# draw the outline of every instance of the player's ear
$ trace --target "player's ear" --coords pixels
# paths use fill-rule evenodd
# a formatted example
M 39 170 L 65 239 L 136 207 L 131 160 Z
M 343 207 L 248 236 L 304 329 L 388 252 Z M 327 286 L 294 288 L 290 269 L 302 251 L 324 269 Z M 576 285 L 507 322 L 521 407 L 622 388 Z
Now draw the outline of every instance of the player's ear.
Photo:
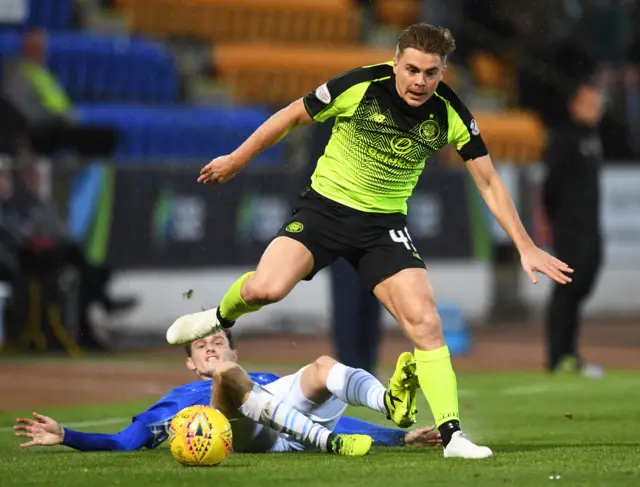
M 186 365 L 189 370 L 194 372 L 196 371 L 196 367 L 191 357 L 188 357 L 186 360 Z

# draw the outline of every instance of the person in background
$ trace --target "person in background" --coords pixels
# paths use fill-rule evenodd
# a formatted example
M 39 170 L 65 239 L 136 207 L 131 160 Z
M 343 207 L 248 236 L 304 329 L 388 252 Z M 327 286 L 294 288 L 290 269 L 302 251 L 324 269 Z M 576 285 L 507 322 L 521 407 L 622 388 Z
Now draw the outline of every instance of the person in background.
M 603 114 L 603 95 L 594 85 L 582 84 L 570 96 L 568 105 L 569 120 L 553 132 L 546 157 L 547 173 L 543 188 L 543 202 L 552 233 L 554 251 L 558 258 L 570 262 L 574 270 L 573 281 L 566 285 L 554 285 L 547 311 L 547 367 L 550 372 L 560 372 L 598 377 L 604 373 L 601 367 L 584 363 L 578 352 L 578 340 L 582 321 L 581 312 L 584 302 L 594 287 L 602 259 L 602 242 L 599 213 L 600 197 L 599 183 L 602 158 L 602 146 L 597 130 Z
M 51 156 L 60 151 L 72 151 L 81 156 L 90 157 L 107 156 L 113 153 L 117 140 L 115 129 L 108 127 L 86 127 L 78 124 L 73 104 L 63 87 L 46 65 L 48 46 L 46 32 L 41 29 L 34 29 L 27 32 L 22 39 L 18 58 L 8 63 L 3 68 L 3 96 L 7 103 L 11 104 L 24 120 L 30 144 L 35 152 Z
M 11 241 L 11 246 L 19 257 L 21 278 L 31 272 L 40 273 L 68 266 L 76 268 L 80 274 L 79 312 L 80 316 L 80 339 L 78 344 L 85 349 L 102 350 L 109 346 L 98 338 L 90 318 L 90 307 L 94 304 L 98 304 L 109 314 L 130 310 L 137 305 L 137 299 L 133 296 L 116 298 L 109 295 L 107 288 L 111 275 L 111 270 L 106 267 L 93 265 L 86 259 L 82 245 L 73 239 L 65 222 L 51 204 L 41 198 L 38 190 L 40 186 L 39 171 L 34 164 L 26 164 L 16 171 L 16 182 L 13 193 L 2 205 L 2 231 L 0 235 Z
M 374 375 L 381 339 L 381 308 L 380 304 L 373 294 L 367 292 L 360 282 L 359 277 L 348 262 L 343 259 L 337 259 L 330 268 L 332 299 L 332 334 L 335 352 L 339 361 L 351 367 L 363 369 Z

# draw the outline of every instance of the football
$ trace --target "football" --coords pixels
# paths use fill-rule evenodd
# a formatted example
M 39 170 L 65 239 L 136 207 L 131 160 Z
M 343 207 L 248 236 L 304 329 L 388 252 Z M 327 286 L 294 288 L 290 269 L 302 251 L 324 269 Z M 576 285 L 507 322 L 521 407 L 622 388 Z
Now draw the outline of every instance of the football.
M 170 450 L 176 460 L 184 465 L 193 466 L 214 466 L 222 464 L 230 454 L 232 447 L 232 430 L 229 421 L 221 412 L 214 408 L 205 406 L 193 406 L 184 409 L 177 414 L 172 421 L 169 429 L 170 433 Z

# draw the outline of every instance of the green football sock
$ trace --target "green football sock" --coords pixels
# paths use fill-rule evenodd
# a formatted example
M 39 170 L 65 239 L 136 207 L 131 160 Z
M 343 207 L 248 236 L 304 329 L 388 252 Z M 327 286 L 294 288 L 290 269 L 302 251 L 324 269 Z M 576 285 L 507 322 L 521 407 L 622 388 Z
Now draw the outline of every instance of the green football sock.
M 243 275 L 234 282 L 222 299 L 218 310 L 223 319 L 230 321 L 235 321 L 243 315 L 261 309 L 262 305 L 250 305 L 245 302 L 241 295 L 241 290 L 243 282 L 251 275 L 255 273 L 254 270 Z
M 456 375 L 452 367 L 449 350 L 446 346 L 439 349 L 427 351 L 415 349 L 414 354 L 416 361 L 416 371 L 421 388 L 427 399 L 437 427 L 448 421 L 459 420 L 458 396 Z

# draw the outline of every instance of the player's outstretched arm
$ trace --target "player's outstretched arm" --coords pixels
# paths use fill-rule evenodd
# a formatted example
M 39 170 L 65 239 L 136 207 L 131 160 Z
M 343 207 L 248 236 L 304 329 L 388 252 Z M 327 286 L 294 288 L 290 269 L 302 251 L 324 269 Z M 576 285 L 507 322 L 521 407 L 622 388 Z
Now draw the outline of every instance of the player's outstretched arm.
M 394 428 L 389 428 L 348 416 L 342 416 L 333 431 L 339 434 L 362 434 L 370 436 L 374 439 L 375 445 L 380 446 L 442 446 L 442 441 L 440 434 L 434 426 L 426 427 L 407 432 L 407 431 Z
M 82 451 L 133 451 L 141 448 L 152 439 L 153 435 L 143 422 L 135 421 L 123 430 L 116 434 L 84 433 L 63 427 L 52 418 L 33 412 L 33 419 L 27 418 L 17 418 L 14 428 L 16 436 L 30 439 L 19 446 L 26 448 L 37 446 L 51 446 L 62 445 Z
M 302 99 L 298 99 L 285 108 L 277 112 L 266 121 L 239 147 L 231 154 L 219 157 L 213 160 L 201 169 L 198 182 L 213 186 L 227 182 L 248 164 L 254 158 L 259 154 L 277 143 L 287 135 L 293 128 L 313 121 L 306 109 Z
M 404 439 L 404 446 L 412 447 L 431 446 L 442 446 L 442 438 L 435 426 L 431 426 L 427 427 L 419 428 L 405 434 Z
M 560 284 L 565 284 L 571 282 L 571 278 L 567 275 L 574 271 L 565 263 L 543 251 L 537 247 L 527 233 L 522 223 L 505 186 L 501 178 L 495 169 L 489 155 L 485 155 L 469 161 L 467 166 L 485 202 L 496 219 L 515 244 L 521 256 L 522 266 L 534 284 L 538 282 L 534 272 L 543 273 Z

